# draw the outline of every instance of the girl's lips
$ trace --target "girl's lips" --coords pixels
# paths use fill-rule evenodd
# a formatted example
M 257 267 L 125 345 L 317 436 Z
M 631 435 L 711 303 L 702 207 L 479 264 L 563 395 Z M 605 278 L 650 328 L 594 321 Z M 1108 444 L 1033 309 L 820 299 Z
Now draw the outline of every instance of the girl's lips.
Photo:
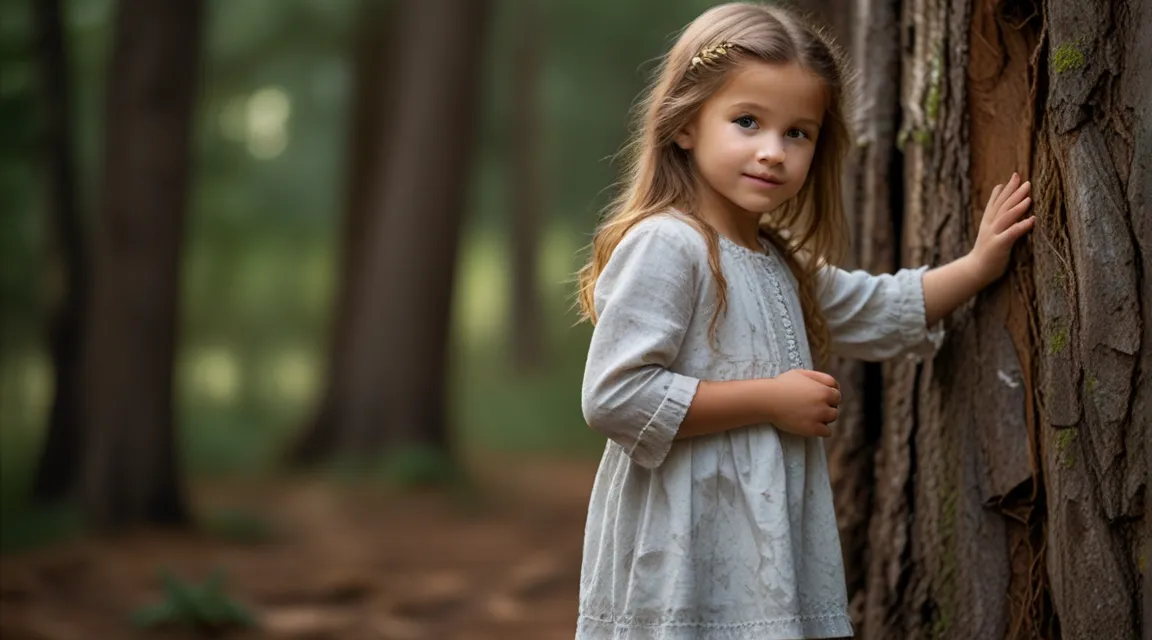
M 755 184 L 764 188 L 774 188 L 780 186 L 783 182 L 775 178 L 765 178 L 743 173 L 743 177 L 751 181 Z

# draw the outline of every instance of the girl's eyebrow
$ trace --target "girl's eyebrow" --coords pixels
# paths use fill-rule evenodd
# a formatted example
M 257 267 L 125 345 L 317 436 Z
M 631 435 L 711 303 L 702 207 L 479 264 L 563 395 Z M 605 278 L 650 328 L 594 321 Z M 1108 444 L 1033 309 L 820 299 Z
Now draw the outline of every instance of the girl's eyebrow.
M 772 110 L 764 106 L 754 102 L 748 102 L 746 101 L 737 103 L 731 106 L 734 109 L 744 109 L 752 111 L 758 111 L 771 113 Z M 820 122 L 809 118 L 801 118 L 796 120 L 797 123 L 807 125 L 817 129 L 820 129 Z

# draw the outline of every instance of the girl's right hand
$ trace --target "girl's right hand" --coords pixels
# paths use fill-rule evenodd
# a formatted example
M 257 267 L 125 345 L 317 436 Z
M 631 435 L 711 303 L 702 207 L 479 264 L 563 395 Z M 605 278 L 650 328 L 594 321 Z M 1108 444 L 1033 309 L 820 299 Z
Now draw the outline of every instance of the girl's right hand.
M 781 430 L 798 435 L 808 437 L 812 436 L 827 437 L 831 435 L 829 424 L 837 419 L 842 396 L 837 381 L 830 375 L 813 370 L 795 369 L 765 381 L 770 385 L 768 417 L 772 423 Z

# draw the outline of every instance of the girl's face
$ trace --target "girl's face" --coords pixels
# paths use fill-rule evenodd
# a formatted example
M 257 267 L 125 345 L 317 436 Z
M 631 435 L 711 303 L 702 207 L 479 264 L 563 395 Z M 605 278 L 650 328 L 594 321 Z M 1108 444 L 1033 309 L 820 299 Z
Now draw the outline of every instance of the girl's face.
M 718 206 L 735 215 L 759 217 L 795 196 L 804 184 L 812 162 L 826 106 L 827 94 L 824 84 L 818 77 L 794 63 L 774 64 L 749 60 L 733 70 L 724 85 L 706 101 L 693 121 L 677 135 L 676 144 L 691 153 L 702 184 L 702 206 Z

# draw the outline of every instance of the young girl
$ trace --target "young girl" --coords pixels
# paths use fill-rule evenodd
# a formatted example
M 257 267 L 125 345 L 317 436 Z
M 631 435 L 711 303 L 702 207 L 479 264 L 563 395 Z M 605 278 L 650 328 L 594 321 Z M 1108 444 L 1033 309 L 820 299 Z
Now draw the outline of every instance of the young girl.
M 624 191 L 595 235 L 590 263 L 580 272 L 582 309 L 595 326 L 587 359 L 581 406 L 589 426 L 609 437 L 591 497 L 583 558 L 578 638 L 715 640 L 842 637 L 851 635 L 840 547 L 822 437 L 828 437 L 842 397 L 835 379 L 812 368 L 828 352 L 870 360 L 932 352 L 942 336 L 930 327 L 1005 272 L 1013 243 L 1031 229 L 1029 186 L 1016 176 L 993 191 L 971 254 L 946 266 L 878 276 L 831 267 L 847 239 L 840 192 L 841 159 L 850 142 L 845 121 L 843 72 L 829 40 L 781 8 L 749 4 L 713 7 L 688 26 L 665 58 L 644 107 Z

